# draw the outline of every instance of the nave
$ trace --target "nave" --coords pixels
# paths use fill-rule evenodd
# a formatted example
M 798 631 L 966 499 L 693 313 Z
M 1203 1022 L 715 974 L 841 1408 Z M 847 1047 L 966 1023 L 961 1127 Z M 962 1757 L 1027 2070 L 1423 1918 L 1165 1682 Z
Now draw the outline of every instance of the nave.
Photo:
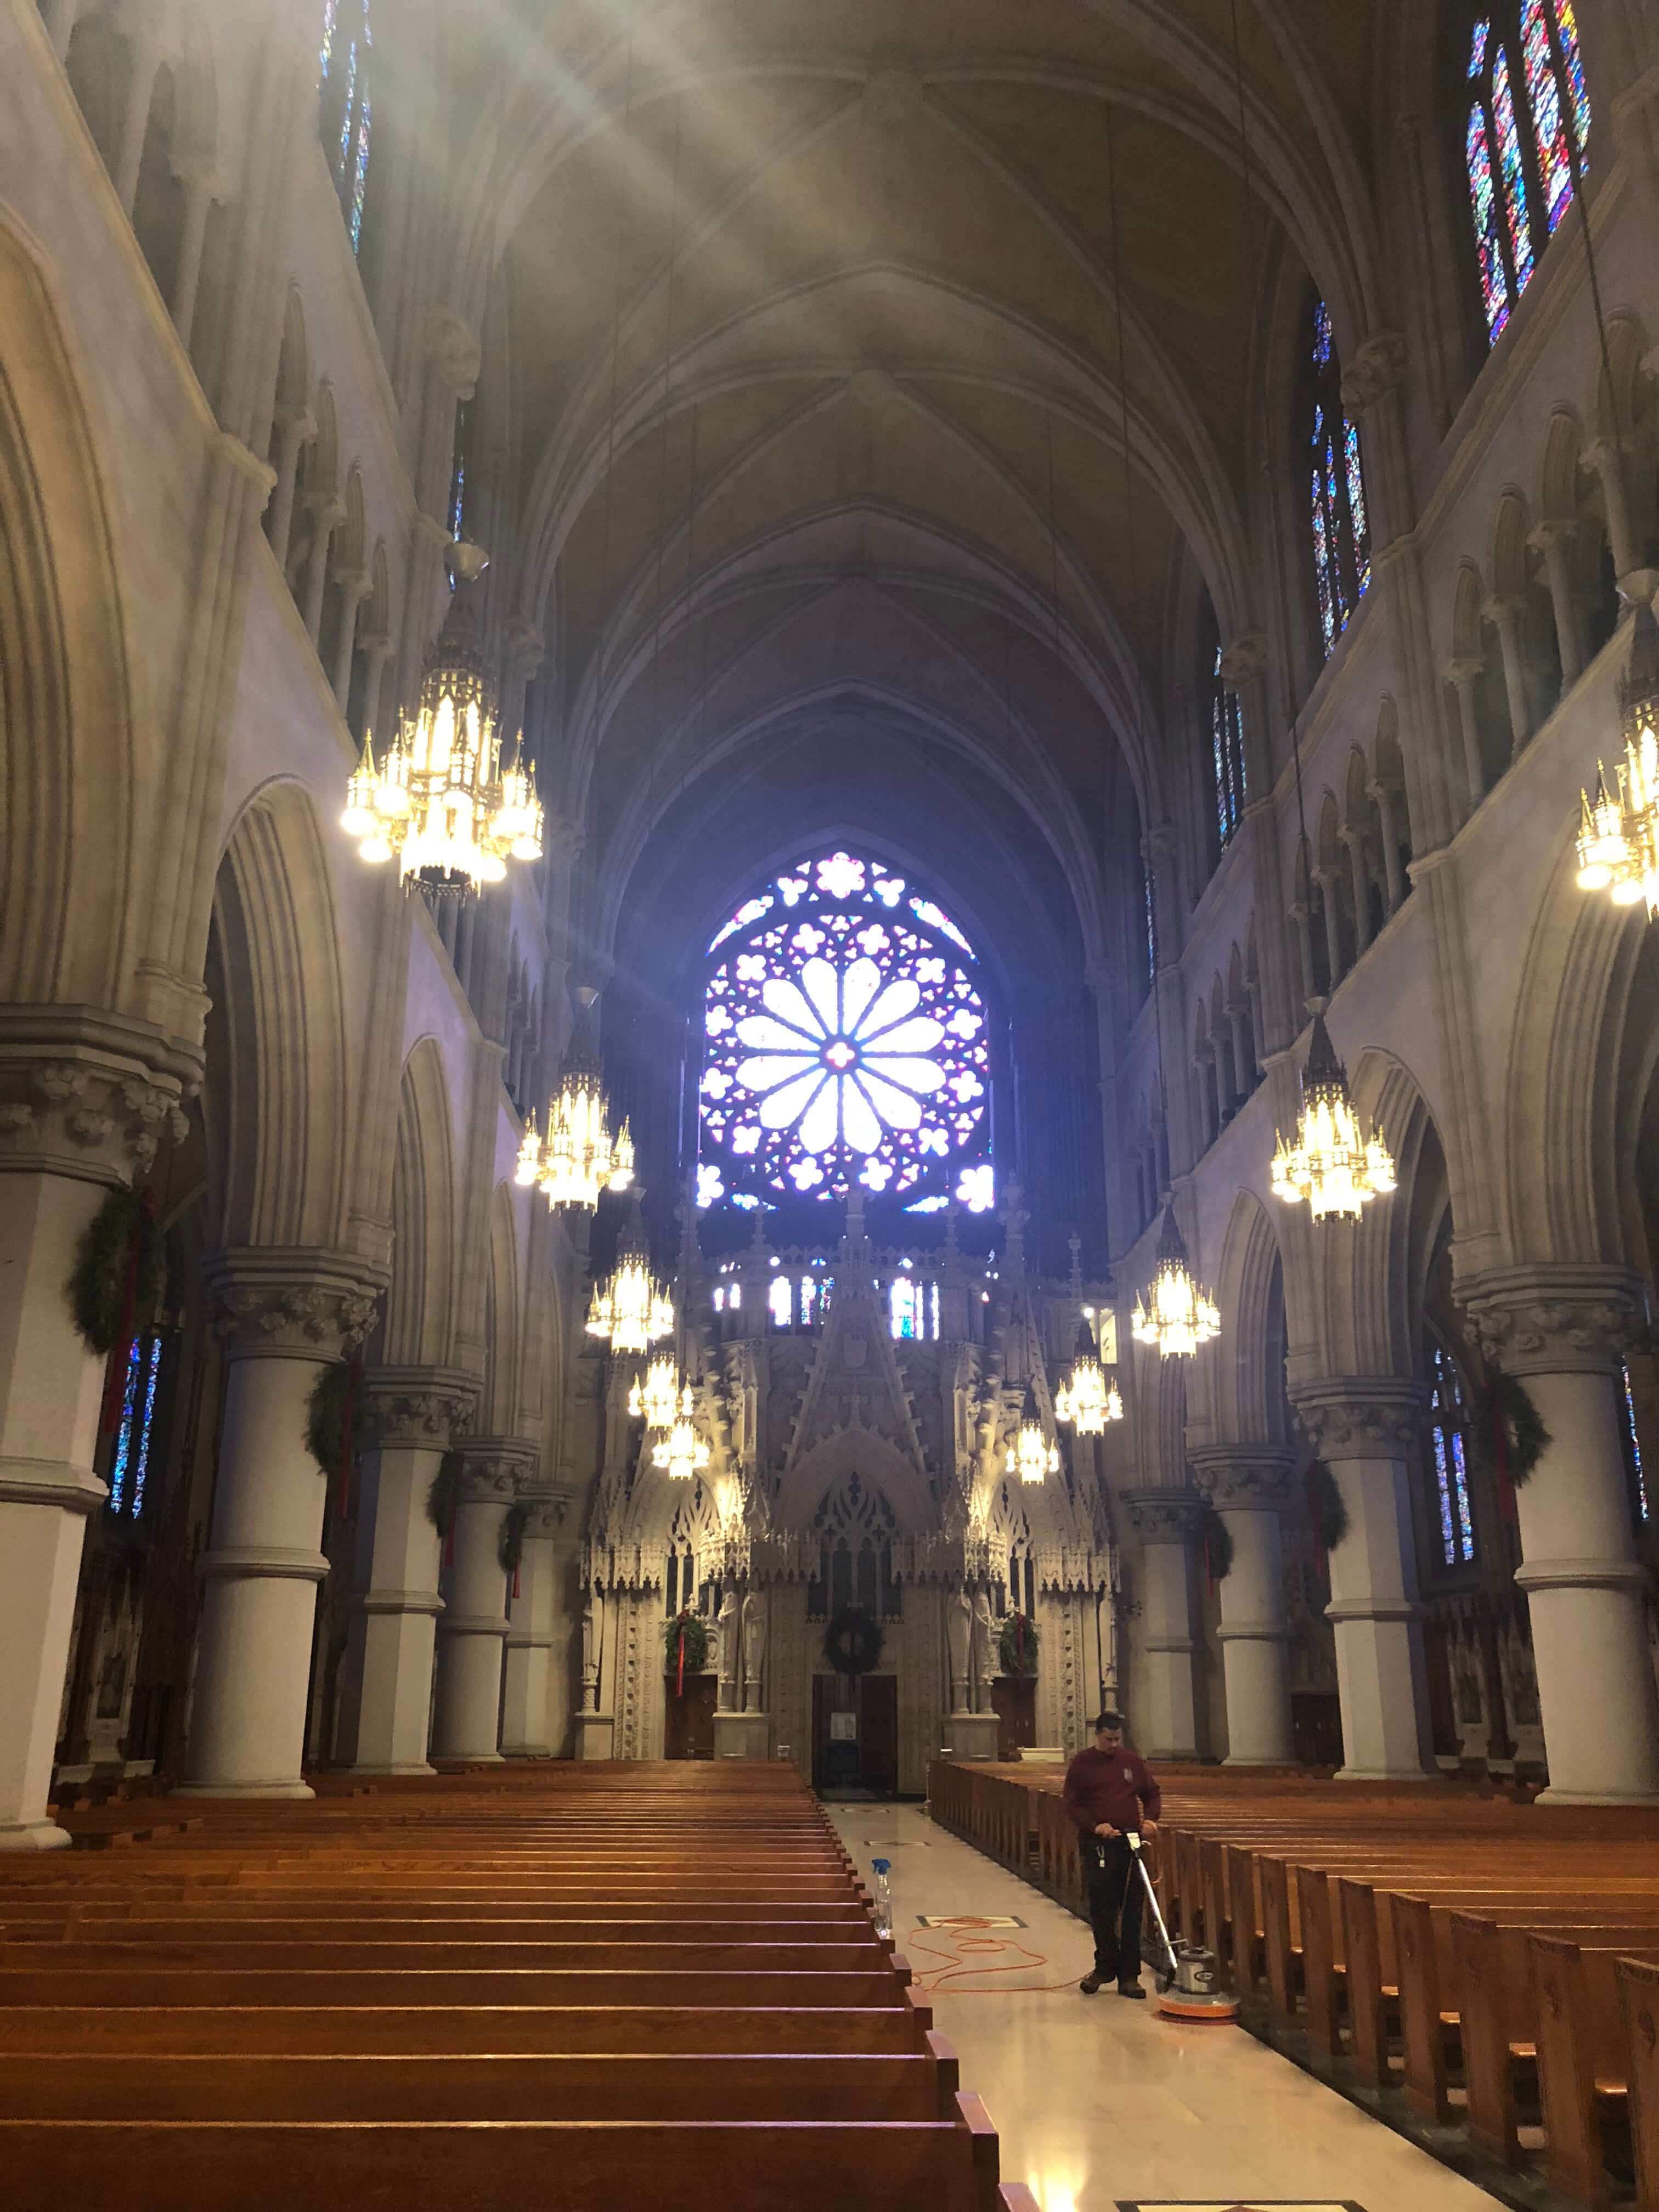
M 509 2201 L 592 2212 L 669 2197 L 689 2212 L 777 2211 L 808 2200 L 830 2212 L 1032 2212 L 1029 2192 L 998 2183 L 996 2133 L 871 1917 L 870 1900 L 815 1803 L 789 1769 L 759 1763 L 709 1767 L 641 1764 L 479 1772 L 327 1791 L 313 1802 L 210 1808 L 190 1827 L 115 1854 L 89 1849 L 0 1862 L 0 2166 L 10 2212 L 98 2204 L 110 2212 L 271 2212 L 325 2197 L 368 2211 L 442 2212 Z

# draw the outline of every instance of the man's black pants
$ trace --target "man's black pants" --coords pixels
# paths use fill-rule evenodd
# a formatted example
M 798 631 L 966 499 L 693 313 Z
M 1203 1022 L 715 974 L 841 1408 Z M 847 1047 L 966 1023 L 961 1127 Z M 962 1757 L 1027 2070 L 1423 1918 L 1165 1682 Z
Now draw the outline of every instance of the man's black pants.
M 1145 1891 L 1127 1840 L 1121 1838 L 1085 1839 L 1085 1850 L 1093 1856 L 1088 1875 L 1088 1900 L 1095 1946 L 1095 1973 L 1100 1978 L 1126 1985 L 1138 1982 L 1141 1963 L 1141 1924 Z

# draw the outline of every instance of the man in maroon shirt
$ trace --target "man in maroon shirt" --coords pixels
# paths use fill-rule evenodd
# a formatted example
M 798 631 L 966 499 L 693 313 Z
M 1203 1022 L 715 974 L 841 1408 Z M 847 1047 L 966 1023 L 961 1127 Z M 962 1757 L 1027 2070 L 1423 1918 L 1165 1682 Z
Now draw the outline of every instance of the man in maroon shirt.
M 1079 1983 L 1080 1992 L 1092 1996 L 1104 1981 L 1115 1979 L 1120 1996 L 1144 1999 L 1139 1980 L 1143 1890 L 1127 1838 L 1133 1831 L 1145 1838 L 1156 1835 L 1162 1805 L 1159 1787 L 1143 1759 L 1123 1744 L 1123 1722 L 1117 1713 L 1106 1711 L 1096 1721 L 1095 1747 L 1080 1751 L 1068 1765 L 1063 1790 L 1064 1808 L 1079 1830 L 1095 1945 L 1094 1969 Z

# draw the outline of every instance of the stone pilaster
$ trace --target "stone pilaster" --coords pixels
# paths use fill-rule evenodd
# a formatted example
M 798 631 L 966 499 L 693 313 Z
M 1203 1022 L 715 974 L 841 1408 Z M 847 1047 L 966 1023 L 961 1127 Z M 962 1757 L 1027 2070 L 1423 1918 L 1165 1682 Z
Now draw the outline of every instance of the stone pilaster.
M 1196 1491 L 1170 1487 L 1128 1492 L 1123 1496 L 1130 1522 L 1142 1545 L 1143 1651 L 1146 1669 L 1144 1736 L 1146 1756 L 1190 1759 L 1197 1756 L 1197 1711 L 1194 1667 L 1196 1643 L 1192 1601 L 1191 1552 L 1205 1501 Z
M 1523 1560 L 1515 1579 L 1528 1597 L 1550 1785 L 1546 1796 L 1581 1802 L 1647 1802 L 1659 1797 L 1659 1711 L 1645 1627 L 1645 1576 L 1635 1553 L 1620 1424 L 1620 1356 L 1644 1311 L 1641 1279 L 1625 1268 L 1589 1262 L 1491 1269 L 1461 1285 L 1461 1294 L 1483 1347 L 1529 1392 L 1550 1437 L 1538 1465 L 1516 1493 Z
M 555 1727 L 562 1738 L 569 1716 L 568 1693 L 556 1713 L 552 1703 L 555 1655 L 568 1656 L 568 1609 L 562 1602 L 558 1540 L 569 1519 L 572 1500 L 564 1493 L 532 1492 L 526 1496 L 532 1510 L 524 1537 L 517 1596 L 509 1594 L 502 1703 L 502 1756 L 508 1758 L 547 1758 L 556 1755 Z
M 443 1609 L 439 1592 L 439 1537 L 427 1510 L 430 1490 L 446 1449 L 471 1416 L 477 1389 L 473 1378 L 450 1370 L 381 1367 L 365 1376 L 356 1427 L 365 1446 L 357 1520 L 351 1618 L 342 1678 L 337 1759 L 360 1773 L 390 1774 L 430 1771 L 427 1754 L 437 1617 Z
M 1280 1527 L 1293 1498 L 1293 1457 L 1281 1447 L 1224 1444 L 1190 1454 L 1197 1482 L 1225 1524 L 1234 1546 L 1231 1572 L 1219 1583 L 1220 1631 L 1228 1721 L 1228 1765 L 1279 1765 L 1294 1759 Z
M 1397 1378 L 1347 1376 L 1306 1383 L 1294 1394 L 1297 1420 L 1337 1482 L 1348 1513 L 1348 1534 L 1330 1555 L 1332 1597 L 1327 1611 L 1334 1630 L 1345 1753 L 1340 1779 L 1411 1779 L 1432 1771 L 1426 1680 L 1408 1485 L 1420 1445 L 1428 1395 L 1421 1385 Z
M 244 1248 L 217 1254 L 205 1271 L 230 1362 L 211 1535 L 198 1569 L 205 1581 L 185 1789 L 188 1795 L 297 1798 L 313 1794 L 301 1776 L 309 1663 L 318 1588 L 330 1564 L 320 1549 L 329 1478 L 313 1458 L 306 1441 L 310 1396 L 319 1371 L 362 1340 L 373 1325 L 380 1285 L 366 1265 L 353 1255 L 308 1248 Z

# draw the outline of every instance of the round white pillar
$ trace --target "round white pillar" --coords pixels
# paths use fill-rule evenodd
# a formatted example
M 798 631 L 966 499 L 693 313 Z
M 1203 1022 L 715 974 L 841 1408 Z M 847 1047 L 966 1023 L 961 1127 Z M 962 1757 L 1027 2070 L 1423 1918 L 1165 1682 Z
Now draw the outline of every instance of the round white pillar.
M 501 1752 L 506 1758 L 548 1758 L 555 1755 L 550 1736 L 550 1690 L 552 1656 L 556 1640 L 556 1575 L 555 1533 L 563 1522 L 566 1508 L 563 1499 L 532 1499 L 531 1517 L 524 1538 L 517 1597 L 509 1595 L 502 1700 Z
M 303 1736 L 318 1586 L 329 1568 L 320 1547 L 329 1481 L 306 1444 L 310 1395 L 320 1370 L 367 1331 L 376 1306 L 358 1267 L 343 1255 L 287 1247 L 224 1253 L 211 1267 L 209 1278 L 229 1320 L 229 1371 L 210 1547 L 198 1565 L 204 1584 L 184 1795 L 262 1798 L 309 1797 L 302 1776 Z
M 439 1591 L 439 1536 L 428 1512 L 428 1495 L 453 1431 L 469 1416 L 477 1392 L 471 1379 L 452 1370 L 381 1368 L 364 1377 L 361 1431 L 368 1446 L 362 1461 L 352 1607 L 343 1675 L 336 1758 L 358 1773 L 388 1775 L 430 1772 L 428 1757 L 436 1620 L 443 1607 Z
M 1330 1556 L 1331 1600 L 1326 1612 L 1334 1626 L 1345 1754 L 1338 1779 L 1412 1779 L 1433 1775 L 1425 1665 L 1409 1492 L 1410 1472 L 1420 1447 L 1427 1398 L 1422 1385 L 1395 1378 L 1343 1377 L 1310 1385 L 1296 1396 L 1297 1419 L 1331 1471 L 1347 1509 L 1349 1530 Z
M 1642 1309 L 1640 1280 L 1622 1267 L 1564 1264 L 1491 1271 L 1470 1283 L 1465 1302 L 1485 1347 L 1531 1395 L 1551 1439 L 1530 1478 L 1516 1492 L 1523 1559 L 1515 1581 L 1527 1594 L 1549 1779 L 1543 1797 L 1581 1803 L 1643 1803 L 1659 1799 L 1659 1708 L 1645 1626 L 1645 1575 L 1638 1559 L 1620 1430 L 1620 1349 Z
M 533 1474 L 538 1455 L 533 1447 L 497 1439 L 465 1444 L 463 1496 L 457 1510 L 452 1560 L 444 1571 L 445 1608 L 439 1626 L 432 1756 L 449 1760 L 493 1761 L 501 1759 L 501 1712 L 509 1583 L 500 1557 L 502 1523 L 520 1482 Z
M 1141 1734 L 1146 1757 L 1194 1760 L 1198 1755 L 1194 1659 L 1196 1646 L 1193 1613 L 1190 1550 L 1205 1502 L 1197 1492 L 1182 1487 L 1129 1492 L 1124 1498 L 1130 1521 L 1142 1544 L 1142 1652 L 1146 1671 Z
M 1221 1644 L 1227 1716 L 1229 1765 L 1284 1765 L 1294 1760 L 1279 1516 L 1291 1503 L 1292 1464 L 1288 1454 L 1272 1446 L 1214 1447 L 1191 1455 L 1196 1478 L 1226 1525 L 1234 1548 L 1231 1571 L 1218 1584 Z

